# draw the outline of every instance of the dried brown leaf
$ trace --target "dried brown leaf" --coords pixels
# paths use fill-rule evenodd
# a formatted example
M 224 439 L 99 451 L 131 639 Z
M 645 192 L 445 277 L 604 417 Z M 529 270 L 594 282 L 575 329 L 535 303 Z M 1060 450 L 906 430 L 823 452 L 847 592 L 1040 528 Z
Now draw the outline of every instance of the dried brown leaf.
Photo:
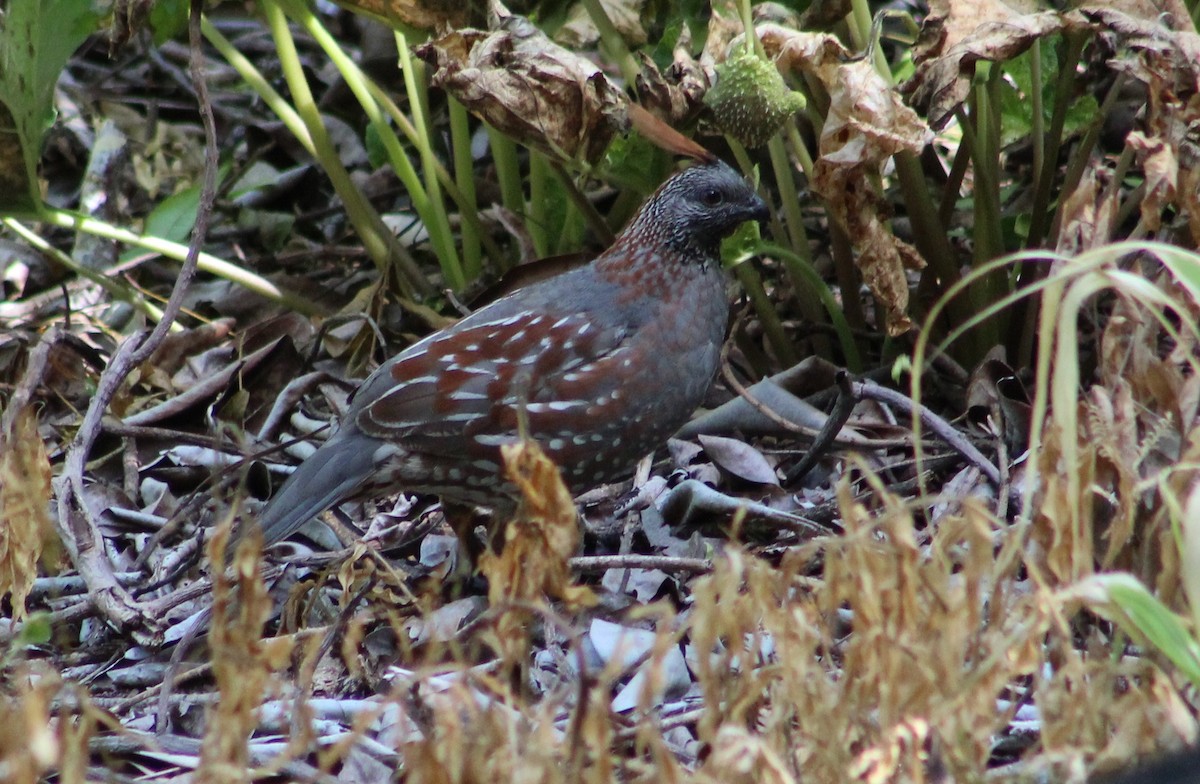
M 999 0 L 967 1 L 943 0 L 931 4 L 930 13 L 924 21 L 919 42 L 914 50 L 915 76 L 901 89 L 912 96 L 912 102 L 927 118 L 934 129 L 942 128 L 965 99 L 978 61 L 1004 62 L 1022 53 L 1037 40 L 1062 30 L 1067 22 L 1057 12 L 1039 11 L 1035 2 L 1006 2 Z
M 463 27 L 473 22 L 472 13 L 477 4 L 458 2 L 454 0 L 335 0 L 339 5 L 352 11 L 366 15 L 392 27 L 410 27 L 422 30 L 439 30 Z
M 702 66 L 694 59 L 686 48 L 677 48 L 672 63 L 664 73 L 659 70 L 653 59 L 644 53 L 639 53 L 641 68 L 637 79 L 636 90 L 639 100 L 643 105 L 665 119 L 668 124 L 678 127 L 691 124 L 703 107 L 703 97 L 710 85 L 709 78 Z
M 53 539 L 54 529 L 48 511 L 51 498 L 51 469 L 45 448 L 37 429 L 37 418 L 34 408 L 30 406 L 16 415 L 13 421 L 12 432 L 0 433 L 0 596 L 11 596 L 13 618 L 18 621 L 25 616 L 25 600 L 37 575 L 37 564 L 47 543 Z
M 1179 173 L 1179 165 L 1174 151 L 1168 141 L 1160 137 L 1150 138 L 1140 131 L 1132 131 L 1126 138 L 1126 143 L 1132 148 L 1145 176 L 1145 190 L 1139 205 L 1143 226 L 1150 232 L 1156 232 L 1160 229 L 1163 209 L 1176 201 L 1176 183 Z
M 627 127 L 624 99 L 619 89 L 590 61 L 556 44 L 524 17 L 506 14 L 497 19 L 491 30 L 459 29 L 413 50 L 435 68 L 430 81 L 453 95 L 471 111 L 513 139 L 542 151 L 556 160 L 594 162 L 602 156 L 613 136 Z
M 545 595 L 570 602 L 589 602 L 590 592 L 570 583 L 569 559 L 577 553 L 581 543 L 581 532 L 573 497 L 563 482 L 558 469 L 535 442 L 525 441 L 501 447 L 507 477 L 520 489 L 521 497 L 517 511 L 505 530 L 505 540 L 499 556 L 485 554 L 480 567 L 489 580 L 489 598 L 493 606 L 507 601 L 538 602 Z
M 0 696 L 0 767 L 3 771 L 5 781 L 14 784 L 33 784 L 46 780 L 43 775 L 55 768 L 63 754 L 63 740 L 52 719 L 51 705 L 62 682 L 49 672 L 24 672 L 6 673 L 7 689 Z
M 516 513 L 505 528 L 503 546 L 498 556 L 486 551 L 480 558 L 479 569 L 487 578 L 489 603 L 494 607 L 545 603 L 545 596 L 563 600 L 568 606 L 579 607 L 594 605 L 595 597 L 588 588 L 571 584 L 569 559 L 577 553 L 581 543 L 581 532 L 573 497 L 563 482 L 558 469 L 535 442 L 523 441 L 501 447 L 506 474 L 519 490 L 521 496 Z M 503 652 L 510 661 L 519 658 L 527 645 L 527 610 L 510 609 L 502 615 L 496 629 Z
M 815 164 L 813 187 L 823 198 L 831 218 L 839 224 L 854 246 L 857 264 L 869 289 L 884 309 L 888 333 L 898 336 L 913 326 L 907 316 L 909 289 L 905 269 L 920 269 L 925 265 L 916 249 L 895 237 L 884 222 L 885 202 L 869 184 L 878 175 L 891 157 L 901 152 L 917 153 L 932 140 L 932 132 L 866 59 L 848 63 L 848 53 L 833 36 L 800 32 L 773 25 L 763 25 L 758 30 L 767 51 L 777 56 L 778 67 L 808 73 L 820 80 L 829 94 L 830 104 L 819 142 L 820 155 Z
M 1107 179 L 1107 171 L 1099 168 L 1100 164 L 1094 160 L 1085 171 L 1077 187 L 1065 195 L 1061 212 L 1061 226 L 1055 248 L 1066 257 L 1093 249 L 1110 241 L 1118 205 L 1115 192 L 1108 194 L 1098 181 L 1098 175 Z
M 208 545 L 209 558 L 214 567 L 212 623 L 209 635 L 213 671 L 220 697 L 208 714 L 196 778 L 200 782 L 243 782 L 249 762 L 248 741 L 258 725 L 258 712 L 273 671 L 285 666 L 291 653 L 291 638 L 262 639 L 263 626 L 271 610 L 271 600 L 262 576 L 260 558 L 261 544 L 256 529 L 242 539 L 233 556 L 231 577 L 225 570 L 225 555 L 232 526 L 225 524 L 218 526 Z
M 648 35 L 642 24 L 641 18 L 645 0 L 597 0 L 600 6 L 617 32 L 630 49 L 637 49 L 647 43 Z M 579 3 L 572 6 L 565 22 L 555 34 L 555 40 L 565 46 L 575 49 L 594 48 L 600 40 L 600 34 L 585 3 Z

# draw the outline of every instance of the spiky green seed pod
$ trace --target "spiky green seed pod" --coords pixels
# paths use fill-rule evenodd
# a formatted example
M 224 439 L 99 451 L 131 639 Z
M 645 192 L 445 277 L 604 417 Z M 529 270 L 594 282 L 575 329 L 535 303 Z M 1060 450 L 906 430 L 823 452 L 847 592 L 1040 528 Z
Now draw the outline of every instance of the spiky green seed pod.
M 805 106 L 805 98 L 800 94 L 790 90 L 773 64 L 753 54 L 742 52 L 728 59 L 716 67 L 717 83 L 704 97 L 704 103 L 711 110 L 717 127 L 749 148 L 761 147 L 774 135 L 791 115 Z

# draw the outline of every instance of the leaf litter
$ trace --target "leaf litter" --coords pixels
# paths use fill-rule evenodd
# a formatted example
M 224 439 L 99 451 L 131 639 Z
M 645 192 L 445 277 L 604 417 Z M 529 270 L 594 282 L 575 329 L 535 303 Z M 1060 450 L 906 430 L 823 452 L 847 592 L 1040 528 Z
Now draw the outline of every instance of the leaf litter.
M 1053 345 L 1056 372 L 1088 362 L 1093 376 L 1044 407 L 1050 380 L 1032 380 L 1033 396 L 1013 394 L 1009 367 L 994 357 L 979 404 L 986 427 L 958 426 L 994 448 L 1006 483 L 994 488 L 956 452 L 911 436 L 911 409 L 858 400 L 854 424 L 805 488 L 788 480 L 798 437 L 740 399 L 729 419 L 633 482 L 576 507 L 532 444 L 511 456 L 510 470 L 527 482 L 526 503 L 486 568 L 489 595 L 448 595 L 453 546 L 420 557 L 422 535 L 443 526 L 437 507 L 411 499 L 345 508 L 371 535 L 334 555 L 299 540 L 278 552 L 284 567 L 262 567 L 251 542 L 236 550 L 229 571 L 219 571 L 231 517 L 252 514 L 278 462 L 251 437 L 273 419 L 273 400 L 318 362 L 300 393 L 308 404 L 271 429 L 311 433 L 345 400 L 349 361 L 293 319 L 250 330 L 245 309 L 218 296 L 192 305 L 212 321 L 183 330 L 124 386 L 86 475 L 115 581 L 136 591 L 149 633 L 140 642 L 106 624 L 82 579 L 51 557 L 35 568 L 53 495 L 48 482 L 78 426 L 97 373 L 128 334 L 101 298 L 40 339 L 40 311 L 7 309 L 2 355 L 6 403 L 0 455 L 0 565 L 11 610 L 3 624 L 5 686 L 0 701 L 0 761 L 9 780 L 82 780 L 109 772 L 155 779 L 245 780 L 248 768 L 286 780 L 748 781 L 1082 781 L 1089 773 L 1196 742 L 1195 670 L 1197 420 L 1196 303 L 1161 250 L 1106 251 L 1116 229 L 1099 175 L 1064 207 L 1078 259 L 1057 259 L 1068 295 L 1090 290 L 1093 306 L 1056 314 L 1075 340 Z M 1139 222 L 1152 237 L 1175 209 L 1195 241 L 1195 187 L 1187 179 L 1189 105 L 1173 100 L 1165 78 L 1191 78 L 1185 34 L 1111 9 L 1048 16 L 1014 8 L 1003 26 L 966 23 L 913 83 L 949 116 L 971 60 L 1007 58 L 1064 25 L 1088 26 L 1122 42 L 1126 69 L 1150 87 L 1150 116 L 1130 148 L 1148 177 Z M 215 597 L 210 634 L 166 684 L 172 639 Z M 353 275 L 324 259 L 299 277 L 350 301 Z M 317 236 L 292 237 L 292 249 L 319 259 L 345 228 L 326 215 Z M 875 286 L 889 328 L 901 327 L 909 285 L 895 266 L 892 296 Z M 529 142 L 557 155 L 590 158 L 592 137 Z M 169 287 L 170 270 L 150 261 L 135 266 L 142 287 Z M 846 129 L 865 149 L 855 176 L 882 175 L 883 154 Z M 679 512 L 678 489 L 715 498 L 699 517 Z M 229 247 L 253 248 L 258 236 L 231 229 Z M 845 201 L 873 223 L 879 204 Z M 1040 420 L 1032 454 L 1018 436 Z M 228 107 L 251 109 L 231 88 Z

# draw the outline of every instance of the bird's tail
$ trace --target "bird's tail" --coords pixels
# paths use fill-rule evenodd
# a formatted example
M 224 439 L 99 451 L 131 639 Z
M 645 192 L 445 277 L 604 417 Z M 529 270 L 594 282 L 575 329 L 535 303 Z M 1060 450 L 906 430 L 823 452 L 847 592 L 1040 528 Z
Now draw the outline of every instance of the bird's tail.
M 303 462 L 287 479 L 262 512 L 258 523 L 261 528 L 264 546 L 272 544 L 289 536 L 314 517 L 335 504 L 349 497 L 372 476 L 375 470 L 376 441 L 357 432 L 353 438 L 344 430 L 336 434 Z

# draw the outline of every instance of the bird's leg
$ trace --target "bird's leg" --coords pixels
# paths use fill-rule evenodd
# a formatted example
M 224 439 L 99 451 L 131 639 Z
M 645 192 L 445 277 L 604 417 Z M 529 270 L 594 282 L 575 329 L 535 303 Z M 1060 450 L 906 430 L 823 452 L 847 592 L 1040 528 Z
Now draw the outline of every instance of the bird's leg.
M 483 522 L 477 508 L 471 505 L 457 504 L 443 499 L 442 504 L 444 518 L 453 531 L 458 541 L 458 551 L 454 569 L 450 576 L 453 581 L 468 582 L 477 570 L 479 558 L 484 551 L 486 545 L 476 533 L 477 528 Z

